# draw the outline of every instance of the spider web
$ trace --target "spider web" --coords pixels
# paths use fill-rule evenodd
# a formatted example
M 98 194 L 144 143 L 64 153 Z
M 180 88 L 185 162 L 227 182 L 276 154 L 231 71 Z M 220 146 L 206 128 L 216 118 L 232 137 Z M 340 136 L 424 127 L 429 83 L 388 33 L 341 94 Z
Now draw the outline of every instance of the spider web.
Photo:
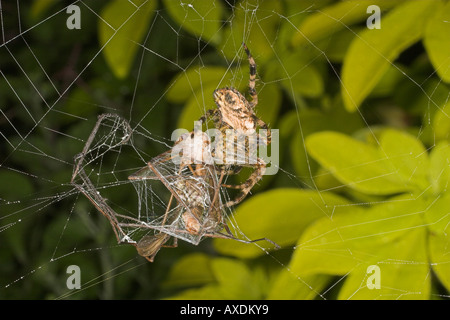
M 413 196 L 406 199 L 357 198 L 356 202 L 328 206 L 323 193 L 348 188 L 341 183 L 322 190 L 316 182 L 328 174 L 317 170 L 317 165 L 305 149 L 309 123 L 305 123 L 303 113 L 308 109 L 306 100 L 297 96 L 296 86 L 304 74 L 308 74 L 316 59 L 325 59 L 333 79 L 342 82 L 340 71 L 334 62 L 336 52 L 311 44 L 312 58 L 294 63 L 274 43 L 288 31 L 298 30 L 298 22 L 309 13 L 329 14 L 321 9 L 326 4 L 305 3 L 294 7 L 294 14 L 284 14 L 282 10 L 275 11 L 263 1 L 221 2 L 228 17 L 218 19 L 223 47 L 216 46 L 217 34 L 210 35 L 208 28 L 191 31 L 193 21 L 206 25 L 212 21 L 211 12 L 201 13 L 189 2 L 177 1 L 176 5 L 186 14 L 177 20 L 161 2 L 152 11 L 152 18 L 140 41 L 129 40 L 129 46 L 138 50 L 129 76 L 123 81 L 114 76 L 103 55 L 106 47 L 99 44 L 96 25 L 112 29 L 106 43 L 112 42 L 134 17 L 141 13 L 147 2 L 130 2 L 130 10 L 119 14 L 121 22 L 105 19 L 102 13 L 107 1 L 73 1 L 81 10 L 81 30 L 70 30 L 66 27 L 68 3 L 51 2 L 39 12 L 39 5 L 0 0 L 1 43 L 0 48 L 0 137 L 1 141 L 0 170 L 4 186 L 0 195 L 0 253 L 2 261 L 0 281 L 0 298 L 122 298 L 152 298 L 166 296 L 159 286 L 167 275 L 163 270 L 176 264 L 180 256 L 195 253 L 216 254 L 210 240 L 204 240 L 204 234 L 179 233 L 185 226 L 179 203 L 170 209 L 168 224 L 162 222 L 171 194 L 166 184 L 151 174 L 144 179 L 129 180 L 152 159 L 171 149 L 176 139 L 169 134 L 178 127 L 192 123 L 185 110 L 200 116 L 213 107 L 212 90 L 231 85 L 244 93 L 248 82 L 248 66 L 241 44 L 247 43 L 257 63 L 270 53 L 283 76 L 273 70 L 265 70 L 262 77 L 258 73 L 259 115 L 262 120 L 284 116 L 285 122 L 278 122 L 281 137 L 297 132 L 291 143 L 303 159 L 301 167 L 281 162 L 277 175 L 263 177 L 262 187 L 269 191 L 284 187 L 309 189 L 326 207 L 321 217 L 333 221 L 334 214 L 343 208 L 414 201 Z M 300 273 L 289 263 L 291 255 L 300 250 L 311 251 L 326 257 L 331 249 L 321 247 L 320 239 L 329 240 L 325 231 L 302 243 L 291 242 L 278 252 L 261 243 L 244 244 L 256 247 L 273 270 L 283 270 L 289 279 L 304 286 L 311 296 L 325 299 L 351 277 L 352 272 L 330 278 L 325 286 L 317 283 L 315 278 Z M 124 242 L 135 243 L 146 234 L 162 231 L 181 240 L 178 249 L 163 249 L 152 264 L 138 256 L 133 246 L 118 245 L 108 221 L 85 196 L 97 194 L 128 223 L 121 238 Z M 421 100 L 430 110 L 421 120 L 417 137 L 437 131 L 429 118 L 439 103 L 435 94 L 445 85 L 430 71 L 423 83 L 418 83 L 414 77 L 390 62 L 391 68 L 402 72 L 400 77 L 419 90 Z M 380 145 L 373 122 L 405 127 L 407 122 L 401 110 L 394 108 L 373 111 L 359 110 L 354 113 L 362 132 L 366 132 Z M 376 258 L 365 253 L 351 252 L 358 266 L 376 265 L 427 267 L 427 277 L 435 277 L 426 259 L 411 260 Z M 92 185 L 77 176 L 78 189 L 70 181 L 78 154 L 83 150 L 100 114 L 118 114 L 102 124 L 85 154 L 81 167 Z M 181 172 L 170 162 L 156 162 L 158 170 L 171 187 L 181 181 L 201 181 L 186 168 Z M 82 290 L 74 291 L 66 288 L 67 266 L 82 264 Z M 234 207 L 223 211 L 235 238 L 251 240 L 234 217 Z M 377 223 L 379 217 L 366 221 L 348 221 L 336 228 L 342 237 L 345 231 L 359 225 Z M 425 285 L 412 291 L 399 286 L 396 297 L 411 296 L 426 290 Z M 221 188 L 221 199 L 230 201 L 237 193 Z M 354 37 L 358 30 L 342 21 L 342 28 Z M 368 274 L 359 280 L 362 285 L 349 296 L 356 296 L 366 285 Z M 419 215 L 427 209 L 417 207 L 417 212 L 403 211 L 398 216 Z M 282 100 L 278 111 L 263 103 L 269 101 Z M 219 65 L 213 77 L 204 72 L 211 65 Z M 378 237 L 386 231 L 374 229 L 372 233 L 360 237 Z M 432 294 L 445 299 L 449 294 L 441 288 Z M 322 130 L 335 130 L 336 122 L 323 125 Z M 262 52 L 258 40 L 267 43 L 270 51 Z M 211 197 L 202 199 L 204 208 L 210 205 Z M 283 96 L 278 96 L 275 87 L 283 87 Z M 274 31 L 266 32 L 266 23 L 271 23 Z M 114 283 L 121 283 L 122 291 L 114 290 Z M 142 289 L 138 292 L 129 293 L 137 284 Z M 394 226 L 386 234 L 401 231 Z M 211 183 L 202 185 L 202 190 L 211 188 Z M 412 231 L 419 227 L 415 224 L 406 228 Z M 380 292 L 379 298 L 392 298 Z M 448 257 L 439 263 L 446 266 Z M 331 254 L 346 255 L 338 250 Z M 281 154 L 288 148 L 280 146 Z M 263 191 L 254 188 L 255 195 Z M 183 84 L 184 93 L 177 88 Z M 181 102 L 182 95 L 190 97 Z
M 212 165 L 211 152 L 203 144 L 209 145 L 211 139 L 205 134 L 199 135 L 187 133 L 178 138 L 174 147 L 167 151 L 150 159 L 143 168 L 129 170 L 130 159 L 139 159 L 145 163 L 147 155 L 135 148 L 139 143 L 133 138 L 142 134 L 137 130 L 133 130 L 126 120 L 115 114 L 103 114 L 99 118 L 81 153 L 76 156 L 72 184 L 92 202 L 113 224 L 119 242 L 138 243 L 143 236 L 138 234 L 144 228 L 146 236 L 161 232 L 194 244 L 198 245 L 203 236 L 220 231 L 221 216 L 215 217 L 211 208 L 222 207 L 221 200 L 224 195 L 220 195 L 218 173 Z M 132 183 L 137 193 L 136 205 L 129 208 L 118 206 L 111 200 L 117 197 L 114 193 L 108 195 L 104 193 L 116 192 L 131 193 L 125 189 L 120 191 L 121 186 L 129 187 Z M 113 171 L 103 172 L 103 168 L 109 168 L 108 162 L 112 163 Z M 131 152 L 125 151 L 126 146 L 130 146 Z M 187 232 L 190 226 L 196 231 Z M 123 171 L 117 168 L 128 168 Z M 202 166 L 194 169 L 197 164 Z M 213 200 L 216 195 L 217 203 Z M 173 201 L 178 204 L 172 206 Z

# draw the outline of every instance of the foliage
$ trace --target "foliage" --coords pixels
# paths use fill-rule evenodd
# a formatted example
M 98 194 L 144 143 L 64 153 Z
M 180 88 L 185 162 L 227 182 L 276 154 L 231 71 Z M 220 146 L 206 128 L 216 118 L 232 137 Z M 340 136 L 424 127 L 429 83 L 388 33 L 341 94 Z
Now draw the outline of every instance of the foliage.
M 105 110 L 89 106 L 120 106 L 116 109 L 141 121 L 141 125 L 160 137 L 169 137 L 174 128 L 190 128 L 195 120 L 213 106 L 212 91 L 218 87 L 233 86 L 244 92 L 247 86 L 248 68 L 241 45 L 244 40 L 258 63 L 258 117 L 280 131 L 280 172 L 275 176 L 267 176 L 246 200 L 236 208 L 235 221 L 249 239 L 267 237 L 281 245 L 282 250 L 266 252 L 255 246 L 222 239 L 206 240 L 197 247 L 180 244 L 180 248 L 162 250 L 153 264 L 134 268 L 82 292 L 83 297 L 117 298 L 216 299 L 312 299 L 324 297 L 343 299 L 427 299 L 450 291 L 450 266 L 447 253 L 450 243 L 449 138 L 450 122 L 447 84 L 450 80 L 450 1 L 370 1 L 382 8 L 381 30 L 365 27 L 367 1 L 281 1 L 241 0 L 232 8 L 223 1 L 169 1 L 137 1 L 141 9 L 127 21 L 130 2 L 116 0 L 98 4 L 100 17 L 91 16 L 83 31 L 99 41 L 85 40 L 91 45 L 103 48 L 104 63 L 85 81 L 91 90 L 72 89 L 64 107 L 71 115 L 94 120 L 80 123 L 69 117 L 60 123 L 60 130 L 72 136 L 85 137 L 95 121 L 95 115 Z M 65 231 L 66 218 L 58 209 L 45 215 L 40 221 L 30 220 L 0 233 L 12 250 L 2 254 L 1 260 L 15 261 L 1 270 L 10 273 L 18 265 L 18 279 L 31 261 L 52 269 L 42 253 L 52 251 L 62 229 L 67 236 L 57 247 L 59 252 L 69 252 L 74 243 L 84 239 L 86 246 L 94 248 L 116 241 L 103 217 L 85 214 L 91 209 L 89 203 L 78 201 Z M 123 261 L 130 261 L 136 254 L 132 247 L 115 246 L 68 256 L 66 265 L 71 261 L 96 274 L 106 274 Z M 0 179 L 15 180 L 12 186 L 0 187 L 2 198 L 22 199 L 40 189 L 39 181 L 30 182 L 14 172 L 2 172 Z M 67 182 L 72 169 L 61 164 L 35 169 L 31 160 L 11 158 L 26 171 L 52 181 Z M 35 280 L 41 289 L 28 289 L 28 296 L 52 298 L 64 291 L 55 278 Z M 382 286 L 379 291 L 366 288 L 367 267 L 371 265 L 380 265 Z M 139 87 L 133 87 L 141 51 L 161 51 L 165 60 L 151 54 L 141 68 Z M 82 146 L 82 142 L 56 147 L 61 150 L 59 157 L 69 162 Z M 36 0 L 29 11 L 41 19 L 50 4 Z M 45 152 L 53 145 L 51 135 L 31 141 Z M 15 98 L 0 87 L 0 103 L 7 105 Z M 37 33 L 35 41 L 43 43 L 36 50 L 44 50 L 49 40 Z M 132 109 L 127 109 L 134 90 L 139 91 Z M 89 61 L 92 57 L 87 48 L 80 58 Z M 115 33 L 101 21 L 114 21 Z M 169 32 L 167 24 L 161 23 L 161 15 L 177 32 Z M 149 106 L 162 105 L 146 118 Z M 19 88 L 25 80 L 17 75 L 15 87 Z M 61 201 L 59 210 L 75 201 Z M 69 42 L 61 42 L 61 47 L 70 47 Z M 71 105 L 81 100 L 84 107 Z M 191 64 L 195 57 L 200 52 L 202 57 Z M 32 228 L 37 222 L 41 229 Z M 338 286 L 328 289 L 336 281 Z

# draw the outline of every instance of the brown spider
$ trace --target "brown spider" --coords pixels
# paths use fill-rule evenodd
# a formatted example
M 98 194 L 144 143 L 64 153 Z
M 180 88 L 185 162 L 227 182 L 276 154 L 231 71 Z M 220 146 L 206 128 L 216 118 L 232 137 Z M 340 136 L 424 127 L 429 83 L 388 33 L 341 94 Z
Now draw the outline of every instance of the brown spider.
M 170 238 L 169 234 L 175 237 L 172 247 L 177 246 L 177 238 L 184 234 L 198 237 L 198 242 L 203 236 L 207 237 L 231 239 L 246 243 L 251 243 L 264 240 L 274 245 L 277 250 L 278 245 L 269 239 L 265 238 L 253 240 L 244 240 L 236 238 L 231 232 L 222 213 L 224 208 L 221 201 L 220 192 L 225 172 L 222 171 L 218 179 L 215 165 L 205 165 L 205 149 L 209 144 L 209 139 L 204 132 L 200 143 L 202 148 L 194 148 L 195 140 L 195 133 L 191 132 L 180 137 L 172 149 L 156 157 L 144 167 L 129 177 L 130 180 L 139 181 L 158 178 L 171 193 L 168 205 L 161 224 L 162 229 L 160 233 L 150 236 L 143 237 L 137 245 L 138 253 L 151 261 L 159 250 Z M 178 156 L 181 158 L 174 162 L 180 164 L 178 173 L 174 175 L 162 175 L 158 168 L 162 165 Z M 174 212 L 171 208 L 174 197 L 176 200 L 175 213 L 169 216 L 168 212 Z M 165 227 L 166 224 L 176 227 L 172 232 Z M 181 146 L 174 154 L 174 148 Z M 221 233 L 224 228 L 228 234 Z M 120 223 L 121 227 L 128 225 Z
M 119 148 L 130 140 L 132 135 L 132 130 L 127 121 L 114 114 L 105 114 L 100 116 L 81 153 L 75 157 L 75 164 L 71 182 L 79 191 L 83 193 L 108 220 L 112 227 L 118 242 L 131 244 L 135 246 L 139 254 L 151 262 L 162 247 L 176 247 L 178 238 L 197 244 L 204 237 L 222 238 L 231 239 L 246 243 L 265 240 L 280 248 L 270 240 L 264 238 L 250 241 L 239 239 L 232 234 L 225 221 L 220 193 L 224 172 L 222 171 L 219 178 L 215 166 L 206 164 L 204 149 L 209 145 L 209 140 L 201 139 L 202 147 L 191 153 L 182 154 L 174 147 L 185 146 L 181 150 L 190 150 L 189 146 L 195 143 L 194 133 L 185 134 L 177 141 L 172 149 L 152 159 L 146 166 L 130 176 L 129 180 L 136 183 L 144 183 L 148 180 L 156 180 L 161 182 L 170 193 L 170 198 L 163 215 L 151 221 L 147 221 L 118 213 L 110 206 L 91 181 L 89 176 L 85 171 L 86 166 L 100 158 L 110 150 Z M 97 135 L 101 127 L 111 128 L 109 132 L 97 140 Z M 175 238 L 172 244 L 167 244 L 171 237 Z M 220 233 L 224 228 L 227 233 Z M 131 238 L 139 238 L 138 242 Z
M 216 154 L 225 153 L 226 146 L 231 144 L 233 150 L 235 146 L 238 154 L 240 150 L 245 155 L 250 155 L 251 153 L 248 140 L 243 143 L 235 142 L 235 136 L 230 137 L 230 131 L 234 131 L 237 136 L 251 136 L 256 134 L 257 141 L 269 145 L 271 141 L 271 135 L 267 124 L 257 117 L 254 110 L 258 102 L 258 96 L 255 89 L 256 75 L 256 63 L 245 43 L 242 44 L 248 57 L 250 68 L 249 93 L 252 100 L 248 101 L 239 91 L 234 88 L 224 88 L 215 90 L 213 94 L 217 109 L 209 110 L 198 120 L 204 124 L 208 118 L 212 119 L 216 128 L 223 134 L 219 145 L 225 146 L 224 150 L 218 149 L 212 151 Z M 234 200 L 226 202 L 225 206 L 229 207 L 237 204 L 243 200 L 255 185 L 262 177 L 266 169 L 266 164 L 264 160 L 258 157 L 254 163 L 240 161 L 234 170 L 230 170 L 230 165 L 221 166 L 223 171 L 227 173 L 237 173 L 243 167 L 253 167 L 255 170 L 244 183 L 237 185 L 222 185 L 229 188 L 241 189 L 241 193 Z M 267 139 L 262 138 L 256 131 L 257 127 L 267 130 Z

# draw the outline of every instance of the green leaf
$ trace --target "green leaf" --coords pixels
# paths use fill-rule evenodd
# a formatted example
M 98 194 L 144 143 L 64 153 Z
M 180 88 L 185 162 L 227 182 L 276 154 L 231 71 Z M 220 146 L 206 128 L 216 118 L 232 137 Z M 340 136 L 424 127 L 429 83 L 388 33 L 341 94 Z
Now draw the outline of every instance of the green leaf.
M 430 260 L 433 270 L 437 275 L 440 281 L 445 287 L 446 289 L 450 291 L 450 263 L 448 255 L 450 246 L 450 240 L 448 227 L 446 231 L 445 229 L 445 234 L 441 233 L 441 234 L 430 233 L 429 238 L 429 248 Z
M 356 299 L 360 300 L 389 299 L 395 300 L 400 299 L 428 299 L 430 295 L 431 281 L 427 256 L 425 236 L 426 232 L 426 228 L 410 229 L 404 236 L 386 246 L 380 248 L 371 252 L 373 255 L 359 264 L 347 277 L 342 288 L 339 292 L 338 299 Z M 371 265 L 375 265 L 379 267 L 380 289 L 374 288 L 371 289 L 366 285 L 373 282 L 370 277 L 373 273 L 366 269 Z
M 302 179 L 307 186 L 314 186 L 314 179 L 313 175 L 317 170 L 318 164 L 314 161 L 310 161 L 313 159 L 309 159 L 305 148 L 304 141 L 304 137 L 309 133 L 304 131 L 305 128 L 302 127 L 301 131 L 297 129 L 290 142 L 290 153 L 292 161 L 293 166 L 296 172 Z M 311 116 L 311 112 L 308 111 L 307 114 L 303 114 L 303 119 L 312 120 L 309 124 L 314 124 L 313 120 L 314 116 Z M 302 120 L 301 123 L 305 123 Z M 312 111 L 313 113 L 316 111 Z
M 203 285 L 215 282 L 215 277 L 211 268 L 211 262 L 212 258 L 202 253 L 195 253 L 185 256 L 178 260 L 176 264 L 169 270 L 169 274 L 164 282 L 164 286 L 170 287 L 189 286 L 194 286 Z
M 298 95 L 310 97 L 318 97 L 323 93 L 324 85 L 322 77 L 315 66 L 311 64 L 311 61 L 305 57 L 303 52 L 299 51 L 294 52 L 294 53 L 282 58 L 283 64 L 281 68 L 279 62 L 274 60 L 269 67 L 275 68 L 280 79 L 282 79 L 281 84 L 285 90 L 290 96 L 294 95 Z
M 450 147 L 448 142 L 442 141 L 436 145 L 433 149 L 430 154 L 430 179 L 435 193 L 443 192 L 447 191 L 450 178 Z
M 428 179 L 429 159 L 426 149 L 420 141 L 411 135 L 398 130 L 387 129 L 383 131 L 380 140 L 380 146 L 381 152 L 389 158 L 389 163 L 392 169 L 395 170 L 398 176 L 405 185 L 413 185 L 416 189 L 421 191 L 426 189 L 429 185 Z
M 206 271 L 209 279 L 210 275 L 214 276 L 214 281 L 198 289 L 188 289 L 167 299 L 202 299 L 206 300 L 213 299 L 253 299 L 251 300 L 261 299 L 265 296 L 267 288 L 268 278 L 266 273 L 261 266 L 257 266 L 251 269 L 243 262 L 237 260 L 226 258 L 201 258 L 197 255 L 184 261 L 183 265 L 186 269 L 184 270 L 187 278 L 193 275 L 199 276 L 198 272 L 189 269 L 195 269 L 195 265 L 188 264 L 191 262 L 200 262 L 199 258 L 206 263 L 207 271 L 204 266 L 199 265 L 200 271 Z M 177 267 L 181 273 L 176 278 L 183 277 L 183 271 L 180 264 Z M 190 280 L 181 280 L 185 283 Z
M 146 33 L 156 9 L 157 1 L 150 1 L 138 0 L 133 4 L 127 1 L 115 0 L 109 3 L 102 11 L 100 15 L 98 30 L 99 38 L 101 46 L 104 46 L 103 53 L 108 64 L 111 69 L 117 78 L 124 78 L 128 75 L 134 60 L 135 56 Z
M 349 204 L 346 200 L 330 193 L 320 193 L 316 191 L 309 190 L 291 189 L 286 188 L 264 192 L 249 198 L 238 207 L 234 216 L 233 223 L 236 223 L 240 230 L 250 239 L 267 238 L 275 242 L 282 247 L 290 245 L 297 241 L 306 227 L 313 221 L 326 215 L 331 215 L 333 211 L 338 210 L 340 205 Z M 253 258 L 265 254 L 265 252 L 255 245 L 237 242 L 232 240 L 224 239 L 214 239 L 214 245 L 217 251 L 223 254 L 231 255 L 242 258 Z M 271 250 L 274 247 L 269 243 L 260 242 L 259 245 Z
M 363 262 L 371 261 L 382 248 L 387 248 L 413 229 L 423 227 L 421 216 L 428 206 L 430 202 L 424 202 L 422 198 L 416 199 L 405 196 L 400 196 L 365 210 L 361 207 L 351 206 L 341 208 L 341 212 L 334 215 L 330 218 L 322 218 L 308 228 L 298 243 L 291 264 L 296 266 L 297 274 L 303 276 L 321 273 L 326 274 L 343 275 L 355 269 Z
M 425 213 L 424 218 L 427 226 L 431 233 L 440 236 L 447 236 L 448 230 L 450 223 L 450 214 L 449 216 L 450 208 L 450 193 L 446 193 L 448 192 L 433 197 L 434 201 Z
M 400 180 L 400 176 L 396 168 L 391 165 L 391 159 L 381 152 L 375 147 L 356 140 L 340 133 L 332 132 L 321 132 L 309 136 L 306 140 L 306 146 L 308 151 L 319 163 L 333 174 L 338 180 L 352 188 L 364 193 L 379 195 L 384 195 L 408 191 L 410 187 Z
M 433 133 L 436 140 L 444 140 L 444 139 L 448 141 L 450 137 L 450 101 L 448 101 L 448 95 L 447 97 L 447 101 L 443 103 L 442 107 L 438 107 L 438 109 L 434 115 L 432 121 Z M 433 101 L 437 101 L 434 99 L 433 97 Z M 447 91 L 448 94 L 448 88 Z
M 310 42 L 315 42 L 329 36 L 334 33 L 346 28 L 353 24 L 360 22 L 368 18 L 367 9 L 368 5 L 378 5 L 382 10 L 386 10 L 404 1 L 390 1 L 392 0 L 370 1 L 363 0 L 361 1 L 351 1 L 339 2 L 322 9 L 316 13 L 310 15 L 303 21 L 299 27 L 299 32 L 295 34 L 292 39 L 292 43 L 294 47 Z
M 178 103 L 182 103 L 191 97 L 193 93 L 205 87 L 213 85 L 217 87 L 223 83 L 227 83 L 231 81 L 232 73 L 227 73 L 227 69 L 223 67 L 213 66 L 209 66 L 207 67 L 191 67 L 184 72 L 180 72 L 172 81 L 169 86 L 166 97 L 170 101 Z M 208 100 L 212 99 L 212 91 L 208 98 Z
M 294 264 L 290 264 L 288 269 L 283 269 L 280 273 L 269 293 L 268 299 L 273 300 L 311 300 L 317 297 L 326 286 L 331 281 L 332 277 L 327 275 L 318 275 L 298 276 L 297 269 Z
M 261 283 L 255 283 L 254 273 L 248 268 L 246 264 L 240 261 L 226 258 L 217 258 L 212 261 L 212 268 L 217 280 L 219 283 L 218 289 L 224 299 L 260 299 L 264 296 L 261 290 Z
M 336 99 L 329 110 L 321 111 L 308 109 L 300 111 L 299 118 L 295 113 L 295 120 L 297 129 L 294 133 L 293 139 L 291 141 L 290 150 L 294 167 L 298 175 L 302 177 L 305 182 L 309 185 L 314 185 L 310 178 L 316 171 L 317 163 L 308 158 L 305 148 L 304 139 L 312 133 L 324 130 L 334 130 L 346 133 L 351 133 L 363 126 L 360 116 L 354 113 L 350 113 L 345 110 L 340 99 Z M 280 125 L 283 132 L 285 127 Z
M 345 105 L 348 110 L 353 111 L 359 107 L 362 102 L 370 93 L 395 59 L 398 57 L 401 52 L 416 42 L 422 37 L 425 24 L 436 7 L 437 1 L 409 1 L 397 7 L 381 18 L 381 29 L 368 29 L 360 33 L 352 43 L 345 57 L 342 72 L 342 87 L 341 89 Z
M 211 42 L 217 45 L 221 37 L 222 18 L 224 9 L 221 1 L 213 0 L 214 1 L 194 0 L 189 0 L 181 2 L 170 0 L 164 0 L 163 2 L 165 7 L 172 18 L 184 29 L 206 42 Z
M 450 37 L 450 3 L 445 4 L 439 3 L 439 8 L 436 9 L 436 14 L 428 20 L 429 22 L 425 30 L 424 39 L 424 46 L 437 73 L 443 81 L 450 82 L 450 59 L 448 58 L 450 55 L 450 44 L 448 40 Z
M 404 79 L 405 74 L 406 70 L 400 66 L 394 65 L 390 65 L 387 69 L 386 73 L 382 77 L 373 89 L 371 93 L 370 92 L 370 97 L 382 97 L 389 96 L 395 93 L 395 91 L 399 82 Z
M 431 126 L 428 119 L 421 128 L 420 133 L 420 140 L 429 145 L 433 145 L 440 140 L 449 139 L 450 127 L 450 114 L 449 87 L 441 80 L 437 76 L 427 80 L 421 90 L 417 90 L 417 83 L 407 82 L 401 82 L 395 88 L 396 92 L 395 97 L 396 103 L 407 111 L 409 116 L 423 116 L 431 118 Z M 415 66 L 405 71 L 409 74 L 415 74 L 419 72 L 424 68 L 429 68 L 428 61 L 420 61 L 415 64 L 425 64 L 425 66 Z M 407 124 L 400 118 L 404 125 Z

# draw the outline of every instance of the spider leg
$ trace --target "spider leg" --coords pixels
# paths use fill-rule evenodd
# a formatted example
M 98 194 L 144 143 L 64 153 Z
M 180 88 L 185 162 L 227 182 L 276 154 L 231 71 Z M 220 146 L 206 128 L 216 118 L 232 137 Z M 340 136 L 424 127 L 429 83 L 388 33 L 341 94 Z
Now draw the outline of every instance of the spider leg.
M 203 124 L 207 122 L 205 121 L 209 118 L 213 118 L 214 119 L 219 116 L 219 110 L 217 109 L 208 109 L 205 114 L 199 118 L 199 121 Z
M 111 225 L 117 240 L 119 244 L 125 241 L 122 240 L 127 236 L 121 227 L 117 218 L 117 214 L 106 202 L 104 198 L 100 196 L 96 189 L 89 178 L 86 174 L 83 168 L 78 168 L 77 172 L 79 176 L 83 182 L 83 185 L 80 185 L 72 181 L 72 184 L 82 193 L 86 196 L 86 197 L 97 209 L 100 212 L 107 218 Z
M 269 145 L 271 142 L 271 131 L 267 124 L 263 121 L 260 119 L 255 117 L 255 121 L 258 127 L 259 126 L 261 129 L 265 129 L 267 133 L 267 135 L 266 139 L 262 139 L 266 145 Z M 261 139 L 260 135 L 258 135 L 258 139 Z
M 173 194 L 171 194 L 168 205 L 167 205 L 165 213 L 163 218 L 162 225 L 163 226 L 165 225 L 171 205 L 172 205 L 173 198 L 174 198 Z
M 256 63 L 245 43 L 243 43 L 243 46 L 246 53 L 248 57 L 250 68 L 249 90 L 249 93 L 252 99 L 250 103 L 251 108 L 254 108 L 258 103 L 258 98 L 257 93 L 255 89 L 256 79 Z
M 169 248 L 176 248 L 178 245 L 178 238 L 174 237 L 174 240 L 172 244 L 170 245 L 165 245 L 167 244 L 162 245 L 162 247 Z
M 222 173 L 226 176 L 232 175 L 236 175 L 237 174 L 241 171 L 243 167 L 241 166 L 236 166 L 232 167 L 228 165 L 226 166 L 221 166 L 220 171 Z
M 219 232 L 208 234 L 206 234 L 204 235 L 213 238 L 231 239 L 234 240 L 244 243 L 248 243 L 246 244 L 262 241 L 266 241 L 270 243 L 276 248 L 273 249 L 277 250 L 281 248 L 280 247 L 278 244 L 271 240 L 267 238 L 261 238 L 253 240 L 245 240 L 237 238 L 233 235 L 231 233 L 229 230 L 229 229 L 226 231 L 230 233 L 230 234 L 224 234 Z
M 233 200 L 229 201 L 225 204 L 225 207 L 230 207 L 235 205 L 241 202 L 248 194 L 251 190 L 262 177 L 264 174 L 266 168 L 266 164 L 263 159 L 258 158 L 258 162 L 255 166 L 255 170 L 245 182 L 239 185 L 226 185 L 222 184 L 222 186 L 227 188 L 242 189 L 241 193 Z
M 226 173 L 222 170 L 219 178 L 218 181 L 213 180 L 214 194 L 213 194 L 211 203 L 206 214 L 206 217 L 211 217 L 216 221 L 219 223 L 224 221 L 221 211 L 220 195 L 219 194 L 221 184 L 225 174 Z

